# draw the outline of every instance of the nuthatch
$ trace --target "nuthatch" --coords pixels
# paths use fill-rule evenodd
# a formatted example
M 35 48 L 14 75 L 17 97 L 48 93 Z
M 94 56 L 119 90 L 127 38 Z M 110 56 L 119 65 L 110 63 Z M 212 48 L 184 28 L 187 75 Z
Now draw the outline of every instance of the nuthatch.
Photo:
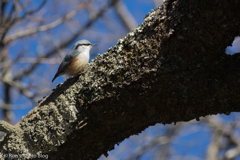
M 81 40 L 77 42 L 76 42 L 73 47 L 67 54 L 61 63 L 59 67 L 57 72 L 52 80 L 52 82 L 59 76 L 65 74 L 72 76 L 73 76 L 77 75 L 83 71 L 89 60 L 90 55 L 89 55 L 91 47 L 96 45 L 98 44 L 92 44 L 87 40 Z

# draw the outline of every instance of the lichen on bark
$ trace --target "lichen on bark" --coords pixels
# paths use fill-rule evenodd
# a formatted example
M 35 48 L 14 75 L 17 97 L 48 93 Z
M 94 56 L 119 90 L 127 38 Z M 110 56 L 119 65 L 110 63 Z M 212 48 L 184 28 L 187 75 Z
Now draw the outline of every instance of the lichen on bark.
M 13 142 L 12 134 L 8 134 L 1 142 L 0 149 L 3 153 L 9 152 L 8 143 L 20 146 L 12 152 L 37 153 L 47 153 L 54 159 L 64 158 L 91 159 L 96 159 L 102 154 L 114 148 L 115 144 L 134 134 L 138 134 L 147 127 L 159 123 L 164 124 L 190 120 L 211 114 L 226 113 L 233 111 L 239 111 L 239 88 L 238 84 L 240 75 L 239 55 L 229 56 L 225 54 L 225 49 L 239 32 L 239 11 L 240 1 L 193 1 L 177 0 L 175 1 L 166 1 L 164 5 L 154 10 L 145 18 L 143 24 L 135 29 L 105 53 L 97 56 L 86 68 L 83 74 L 69 79 L 59 86 L 48 96 L 43 99 L 38 106 L 26 115 L 18 125 L 24 133 L 19 144 Z

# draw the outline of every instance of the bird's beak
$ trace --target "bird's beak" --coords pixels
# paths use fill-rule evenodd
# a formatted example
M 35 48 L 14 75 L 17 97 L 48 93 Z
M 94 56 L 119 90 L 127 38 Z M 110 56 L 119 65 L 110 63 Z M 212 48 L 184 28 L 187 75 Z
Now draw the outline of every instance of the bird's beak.
M 96 46 L 98 44 L 91 44 L 92 46 Z

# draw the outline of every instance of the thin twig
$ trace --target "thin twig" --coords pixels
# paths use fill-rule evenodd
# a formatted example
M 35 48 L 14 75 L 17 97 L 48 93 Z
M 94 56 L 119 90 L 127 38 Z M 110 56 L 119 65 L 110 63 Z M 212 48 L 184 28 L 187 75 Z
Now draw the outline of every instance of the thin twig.
M 2 82 L 4 82 L 4 83 L 9 85 L 15 88 L 21 93 L 27 97 L 31 99 L 34 98 L 34 94 L 30 92 L 24 88 L 23 89 L 22 85 L 14 81 L 8 79 L 6 80 L 5 78 L 1 78 L 0 76 Z
M 37 8 L 29 11 L 26 11 L 25 6 L 19 1 L 18 1 L 22 9 L 25 13 L 24 16 L 33 14 L 37 12 L 46 4 L 47 0 L 44 0 Z
M 115 7 L 119 16 L 123 23 L 129 31 L 130 31 L 137 27 L 137 23 L 135 19 L 124 4 L 123 2 L 119 1 L 117 1 L 119 2 L 115 4 Z

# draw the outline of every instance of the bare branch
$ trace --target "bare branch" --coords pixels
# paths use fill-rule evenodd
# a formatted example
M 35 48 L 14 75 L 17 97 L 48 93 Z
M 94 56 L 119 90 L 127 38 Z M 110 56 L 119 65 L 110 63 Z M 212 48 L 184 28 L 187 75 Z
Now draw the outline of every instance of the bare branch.
M 18 2 L 18 0 L 14 0 L 13 3 L 15 10 L 15 14 L 14 18 L 17 19 L 19 14 L 19 9 L 17 4 Z
M 19 2 L 20 6 L 21 4 L 21 2 L 20 1 L 14 1 L 14 8 L 16 12 L 15 16 L 16 14 L 15 19 L 14 17 L 11 21 L 10 19 L 11 17 L 6 18 L 9 20 L 5 23 L 4 22 L 4 26 L 3 24 L 1 29 L 2 35 L 0 40 L 0 44 L 7 44 L 4 41 L 5 37 L 7 34 L 7 33 L 12 26 L 17 22 L 23 19 L 27 16 L 37 12 L 38 11 L 45 5 L 46 1 L 47 0 L 45 0 L 35 9 L 30 11 L 26 11 L 24 15 L 20 17 L 17 16 L 18 12 L 17 10 L 18 10 L 17 4 L 15 3 Z M 22 5 L 23 9 L 25 8 Z
M 68 20 L 74 16 L 77 12 L 77 10 L 74 10 L 72 11 L 62 18 L 59 19 L 55 21 L 45 25 L 37 27 L 38 28 L 24 30 L 22 31 L 17 32 L 19 33 L 15 33 L 9 36 L 6 36 L 4 40 L 3 39 L 4 43 L 8 43 L 9 43 L 9 42 L 22 37 L 31 35 L 37 33 L 37 32 L 46 31 L 55 27 L 61 24 L 67 20 Z
M 21 84 L 17 83 L 16 82 L 9 79 L 2 78 L 0 77 L 2 82 L 3 82 L 15 88 L 21 93 L 27 97 L 31 99 L 34 98 L 34 94 L 33 94 L 24 88 L 23 88 Z
M 24 5 L 19 1 L 18 1 L 21 7 L 25 14 L 22 16 L 24 17 L 28 15 L 29 15 L 33 14 L 37 12 L 46 4 L 47 0 L 43 0 L 41 4 L 35 9 L 28 11 L 26 9 Z
M 17 131 L 15 126 L 12 125 L 2 120 L 0 122 L 0 131 L 2 131 L 9 134 L 13 132 L 16 132 Z
M 239 137 L 237 137 L 231 129 L 231 128 L 229 125 L 228 127 L 220 122 L 218 119 L 211 117 L 210 117 L 205 120 L 211 125 L 209 126 L 213 127 L 216 132 L 220 132 L 223 136 L 228 136 L 232 143 L 233 143 L 237 146 L 235 147 L 230 149 L 225 153 L 225 157 L 228 159 L 232 159 L 238 155 L 240 154 L 240 142 Z M 217 133 L 217 134 L 213 140 L 213 141 L 209 148 L 208 153 L 208 159 L 211 160 L 217 160 L 218 158 L 217 154 L 218 154 L 220 148 L 219 143 L 219 133 Z
M 71 19 L 72 18 L 76 15 L 77 11 L 81 9 L 87 5 L 90 4 L 91 0 L 90 2 L 84 3 L 79 5 L 78 9 L 72 11 L 67 14 L 61 18 L 58 19 L 53 22 L 50 23 L 33 29 L 28 29 L 21 31 L 20 31 L 17 33 L 15 33 L 9 36 L 6 36 L 4 40 L 3 39 L 4 43 L 9 43 L 9 42 L 22 37 L 31 35 L 37 33 L 37 32 L 46 31 L 50 29 L 54 28 L 59 25 L 66 21 Z
M 130 31 L 137 27 L 137 23 L 135 19 L 129 11 L 125 5 L 122 1 L 117 1 L 119 2 L 115 4 L 115 7 L 119 16 L 123 23 L 129 31 Z
M 207 152 L 207 156 L 206 160 L 218 160 L 218 154 L 220 149 L 219 138 L 220 140 L 220 135 L 218 131 L 216 130 L 215 130 L 211 139 L 211 142 L 208 147 Z
M 62 61 L 60 59 L 56 58 L 51 58 L 53 59 L 47 58 L 40 58 L 40 63 L 51 64 L 58 64 Z M 23 58 L 19 59 L 18 63 L 32 63 L 30 64 L 37 63 L 39 60 L 39 58 Z

